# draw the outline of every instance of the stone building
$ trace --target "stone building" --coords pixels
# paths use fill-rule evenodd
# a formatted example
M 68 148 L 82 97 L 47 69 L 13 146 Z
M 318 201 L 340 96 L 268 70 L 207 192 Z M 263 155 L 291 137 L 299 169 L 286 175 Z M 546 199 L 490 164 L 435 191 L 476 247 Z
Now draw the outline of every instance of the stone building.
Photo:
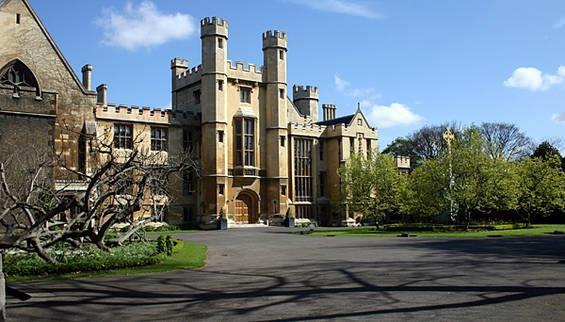
M 90 64 L 82 68 L 82 82 L 77 77 L 27 1 L 23 0 L 6 0 L 0 3 L 0 147 L 6 152 L 4 141 L 26 145 L 35 142 L 43 149 L 62 155 L 68 167 L 87 171 L 94 157 L 89 150 L 88 139 L 109 132 L 116 148 L 125 150 L 132 149 L 133 137 L 141 137 L 140 144 L 149 151 L 162 154 L 165 159 L 174 154 L 191 153 L 199 160 L 201 171 L 182 173 L 170 179 L 170 187 L 174 195 L 166 220 L 170 222 L 204 224 L 211 222 L 220 214 L 225 214 L 232 222 L 253 223 L 289 216 L 312 219 L 323 225 L 340 224 L 345 218 L 347 209 L 340 204 L 340 184 L 338 169 L 353 153 L 367 154 L 378 150 L 377 131 L 369 124 L 359 107 L 353 115 L 336 117 L 336 105 L 319 103 L 321 94 L 316 86 L 287 85 L 288 41 L 286 32 L 268 31 L 258 37 L 263 46 L 263 64 L 260 68 L 252 64 L 234 63 L 228 59 L 229 37 L 227 20 L 207 17 L 200 22 L 202 63 L 191 68 L 187 59 L 177 58 L 171 60 L 172 110 L 163 110 L 108 104 L 108 85 L 103 84 L 92 90 Z M 74 180 L 62 171 L 54 171 L 55 181 Z

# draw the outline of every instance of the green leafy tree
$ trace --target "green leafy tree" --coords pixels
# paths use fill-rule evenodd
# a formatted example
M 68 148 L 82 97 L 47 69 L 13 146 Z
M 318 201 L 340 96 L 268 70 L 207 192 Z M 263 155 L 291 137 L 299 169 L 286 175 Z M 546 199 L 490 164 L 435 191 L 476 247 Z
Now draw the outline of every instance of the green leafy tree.
M 465 225 L 467 230 L 471 221 L 471 215 L 476 212 L 497 211 L 511 209 L 515 206 L 517 194 L 513 170 L 506 161 L 499 159 L 492 159 L 484 150 L 484 141 L 479 128 L 469 128 L 464 131 L 460 137 L 453 145 L 452 157 L 454 185 L 451 195 L 457 205 L 459 222 Z M 442 162 L 449 162 L 450 155 L 442 158 Z
M 402 198 L 406 187 L 407 177 L 398 172 L 393 156 L 385 154 L 374 154 L 370 158 L 366 158 L 362 155 L 356 153 L 340 170 L 340 174 L 343 188 L 342 195 L 350 210 L 361 213 L 366 217 L 370 218 L 374 218 L 377 225 L 388 215 L 399 211 L 402 207 Z
M 418 216 L 432 219 L 441 214 L 448 214 L 450 210 L 450 201 L 453 200 L 457 216 L 456 220 L 468 228 L 471 221 L 471 214 L 478 212 L 498 211 L 515 208 L 517 196 L 517 183 L 510 163 L 500 159 L 492 159 L 484 150 L 484 142 L 480 131 L 474 127 L 463 131 L 453 143 L 451 155 L 446 150 L 435 159 L 427 160 L 411 174 L 408 201 L 410 212 Z M 452 167 L 453 183 L 451 190 L 449 172 L 450 162 Z
M 517 209 L 524 217 L 529 226 L 534 215 L 538 215 L 544 217 L 549 215 L 554 211 L 562 211 L 565 207 L 565 173 L 560 170 L 560 159 L 558 155 L 548 155 L 548 159 L 544 160 L 542 156 L 528 159 L 522 161 L 517 165 L 518 172 L 519 188 L 520 186 Z

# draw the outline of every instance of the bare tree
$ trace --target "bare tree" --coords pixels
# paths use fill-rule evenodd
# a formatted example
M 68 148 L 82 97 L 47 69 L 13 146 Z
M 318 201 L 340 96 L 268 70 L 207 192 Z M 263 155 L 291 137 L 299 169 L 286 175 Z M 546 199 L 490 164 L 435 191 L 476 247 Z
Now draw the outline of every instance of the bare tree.
M 486 153 L 493 159 L 500 159 L 508 161 L 518 160 L 528 156 L 533 150 L 533 143 L 531 139 L 515 125 L 510 123 L 482 123 L 480 128 L 484 141 Z
M 138 149 L 124 151 L 115 149 L 113 143 L 99 137 L 93 142 L 95 146 L 93 153 L 99 160 L 87 171 L 82 172 L 67 167 L 62 163 L 45 160 L 39 163 L 33 172 L 23 171 L 23 179 L 10 181 L 5 162 L 0 162 L 0 249 L 15 248 L 36 253 L 49 262 L 55 262 L 44 249 L 62 241 L 78 246 L 86 242 L 92 243 L 102 249 L 107 249 L 106 234 L 114 224 L 121 222 L 129 223 L 130 229 L 118 239 L 111 242 L 121 243 L 149 221 L 162 218 L 164 213 L 172 198 L 168 191 L 168 180 L 171 175 L 190 169 L 197 169 L 197 164 L 190 156 L 180 155 L 176 159 L 161 152 L 145 151 Z M 52 172 L 55 165 L 78 179 L 53 183 L 51 176 L 41 175 Z M 147 208 L 143 216 L 133 217 L 134 213 L 144 210 L 143 207 Z

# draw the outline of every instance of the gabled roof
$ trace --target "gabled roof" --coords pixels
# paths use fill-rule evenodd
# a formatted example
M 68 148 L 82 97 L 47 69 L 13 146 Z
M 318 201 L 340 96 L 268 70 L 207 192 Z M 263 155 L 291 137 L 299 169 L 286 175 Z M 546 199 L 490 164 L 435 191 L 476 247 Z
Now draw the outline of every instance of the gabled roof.
M 4 6 L 11 1 L 21 1 L 30 13 L 33 18 L 36 22 L 52 47 L 55 52 L 62 62 L 65 67 L 71 75 L 74 80 L 83 93 L 93 95 L 94 92 L 86 90 L 74 71 L 60 50 L 51 36 L 30 4 L 28 0 L 0 0 L 0 7 Z
M 345 116 L 329 120 L 317 122 L 316 124 L 321 125 L 329 125 L 344 124 L 349 125 L 355 116 L 357 114 L 353 114 Z

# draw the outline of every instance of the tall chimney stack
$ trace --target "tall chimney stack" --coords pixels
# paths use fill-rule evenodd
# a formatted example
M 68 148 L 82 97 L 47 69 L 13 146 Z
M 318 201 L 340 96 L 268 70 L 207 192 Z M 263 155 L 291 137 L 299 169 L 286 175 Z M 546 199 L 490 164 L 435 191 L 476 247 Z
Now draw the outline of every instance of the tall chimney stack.
M 101 84 L 96 88 L 97 94 L 97 103 L 103 105 L 103 106 L 107 106 L 108 102 L 107 98 L 108 86 L 105 84 Z
M 92 89 L 92 69 L 93 71 L 92 65 L 88 64 L 82 67 L 82 82 L 83 86 L 86 90 L 91 91 Z

